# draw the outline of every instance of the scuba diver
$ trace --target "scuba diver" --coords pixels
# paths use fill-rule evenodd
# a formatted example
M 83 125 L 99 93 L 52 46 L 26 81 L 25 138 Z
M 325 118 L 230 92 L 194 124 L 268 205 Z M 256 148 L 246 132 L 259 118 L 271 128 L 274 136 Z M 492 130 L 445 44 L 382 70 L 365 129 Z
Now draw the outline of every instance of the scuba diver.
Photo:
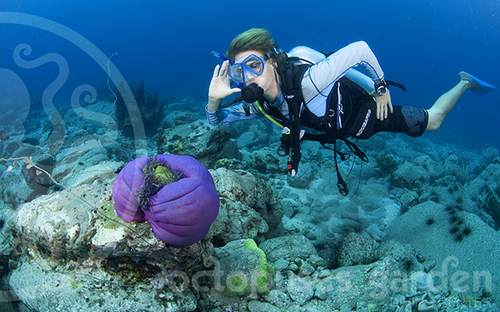
M 287 170 L 290 175 L 296 176 L 301 156 L 300 143 L 305 140 L 312 140 L 333 151 L 337 176 L 337 187 L 342 195 L 348 195 L 348 188 L 339 170 L 337 156 L 344 161 L 351 155 L 337 149 L 337 140 L 343 141 L 355 156 L 366 162 L 369 158 L 348 138 L 367 139 L 379 132 L 401 132 L 413 137 L 419 137 L 426 131 L 438 129 L 447 115 L 454 107 L 462 95 L 468 90 L 478 93 L 485 93 L 495 90 L 495 87 L 463 71 L 459 73 L 460 80 L 453 88 L 441 95 L 429 109 L 407 106 L 392 105 L 389 86 L 405 89 L 403 85 L 385 79 L 381 66 L 369 46 L 363 41 L 353 43 L 331 54 L 324 54 L 304 46 L 296 47 L 287 53 L 278 49 L 272 36 L 268 30 L 260 28 L 252 28 L 236 36 L 231 42 L 226 54 L 211 52 L 224 61 L 215 67 L 208 92 L 208 103 L 205 108 L 207 119 L 211 126 L 259 117 L 264 117 L 282 129 L 281 145 L 277 152 L 282 156 L 288 156 Z M 225 105 L 221 105 L 223 99 L 236 93 L 242 93 L 239 97 Z M 326 145 L 333 144 L 333 148 Z

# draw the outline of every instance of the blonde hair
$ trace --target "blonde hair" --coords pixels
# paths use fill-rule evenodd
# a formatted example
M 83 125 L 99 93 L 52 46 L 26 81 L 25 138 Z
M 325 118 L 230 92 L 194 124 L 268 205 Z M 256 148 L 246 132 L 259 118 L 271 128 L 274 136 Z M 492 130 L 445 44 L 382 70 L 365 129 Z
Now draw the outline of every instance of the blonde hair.
M 235 55 L 242 52 L 250 50 L 255 50 L 260 52 L 265 55 L 273 51 L 276 44 L 271 34 L 267 29 L 261 28 L 251 28 L 237 35 L 231 42 L 226 53 L 226 54 L 230 59 L 234 60 Z

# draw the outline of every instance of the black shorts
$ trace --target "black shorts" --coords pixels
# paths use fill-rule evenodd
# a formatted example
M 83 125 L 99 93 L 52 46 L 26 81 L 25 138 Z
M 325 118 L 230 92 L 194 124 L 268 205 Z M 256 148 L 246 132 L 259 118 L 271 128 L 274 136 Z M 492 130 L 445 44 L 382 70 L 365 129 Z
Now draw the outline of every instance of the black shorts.
M 424 109 L 411 106 L 394 106 L 393 113 L 388 113 L 388 117 L 384 120 L 378 120 L 376 117 L 376 103 L 373 101 L 369 101 L 354 108 L 351 115 L 348 120 L 344 123 L 345 133 L 353 138 L 362 139 L 367 139 L 379 132 L 395 132 L 404 133 L 413 137 L 419 137 L 424 133 L 428 123 L 428 112 Z

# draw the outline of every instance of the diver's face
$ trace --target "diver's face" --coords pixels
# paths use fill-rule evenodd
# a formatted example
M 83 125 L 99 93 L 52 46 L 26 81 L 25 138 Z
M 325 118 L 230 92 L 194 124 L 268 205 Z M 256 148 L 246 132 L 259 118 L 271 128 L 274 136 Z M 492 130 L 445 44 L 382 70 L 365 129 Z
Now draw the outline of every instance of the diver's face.
M 278 96 L 279 90 L 276 78 L 275 69 L 276 67 L 274 59 L 269 59 L 264 62 L 264 67 L 261 75 L 255 75 L 250 73 L 245 76 L 245 84 L 248 85 L 255 83 L 263 89 L 265 97 L 270 100 L 274 100 Z M 239 53 L 235 56 L 235 63 L 241 62 L 253 54 L 263 59 L 265 57 L 260 51 L 250 50 Z M 248 64 L 248 65 L 252 66 L 252 63 Z M 259 66 L 256 63 L 255 66 Z

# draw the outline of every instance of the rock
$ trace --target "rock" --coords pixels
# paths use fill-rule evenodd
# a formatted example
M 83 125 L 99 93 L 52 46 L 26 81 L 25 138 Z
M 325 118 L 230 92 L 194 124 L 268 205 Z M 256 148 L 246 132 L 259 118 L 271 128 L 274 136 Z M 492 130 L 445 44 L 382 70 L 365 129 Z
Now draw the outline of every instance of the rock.
M 424 270 L 425 272 L 429 272 L 436 267 L 436 261 L 431 259 L 431 260 L 424 262 Z
M 293 272 L 298 272 L 299 267 L 298 266 L 297 264 L 293 263 L 291 263 L 288 267 L 289 270 Z
M 366 233 L 358 233 L 352 232 L 345 237 L 340 248 L 338 257 L 337 261 L 339 266 L 349 266 L 359 264 L 368 264 L 377 261 L 379 258 L 378 246 L 379 244 L 374 240 Z
M 394 172 L 396 171 L 399 163 L 397 158 L 394 156 L 390 154 L 384 153 L 380 153 L 382 154 L 377 155 L 375 159 L 379 167 L 384 173 L 384 174 L 389 176 Z
M 299 272 L 300 276 L 306 276 L 310 275 L 314 272 L 315 268 L 310 264 L 308 262 L 304 262 L 299 268 Z
M 443 176 L 444 175 L 451 175 L 457 178 L 457 180 L 463 183 L 467 178 L 466 164 L 465 163 L 464 158 L 459 157 L 455 154 L 452 154 L 447 157 L 442 165 Z
M 399 197 L 399 201 L 400 201 L 402 206 L 406 207 L 413 206 L 417 201 L 419 197 L 417 193 L 415 191 L 407 190 Z
M 301 206 L 300 202 L 297 200 L 292 199 L 285 196 L 284 198 L 280 196 L 281 198 L 279 199 L 283 207 L 283 214 L 288 218 L 292 218 L 300 209 L 299 207 Z
M 316 254 L 312 254 L 308 259 L 308 263 L 310 263 L 314 268 L 322 266 L 325 267 L 326 265 L 326 261 L 318 255 Z
M 101 162 L 108 160 L 107 152 L 103 145 L 99 141 L 95 139 L 90 139 L 70 147 L 62 149 L 56 156 L 56 165 L 52 172 L 52 174 L 58 182 L 68 187 L 73 185 L 71 184 L 83 169 L 92 166 L 97 165 Z
M 108 178 L 112 178 L 115 176 L 115 172 L 122 166 L 122 162 L 110 161 L 103 161 L 95 165 L 83 167 L 80 172 L 76 175 L 65 179 L 65 186 L 75 186 L 87 184 L 92 184 L 95 180 L 99 179 Z
M 279 312 L 282 311 L 275 306 L 269 303 L 256 301 L 250 301 L 248 304 L 248 310 L 251 312 Z
M 271 154 L 264 150 L 261 150 L 254 153 L 250 154 L 250 158 L 248 161 L 248 167 L 256 170 L 264 174 L 273 174 L 271 173 L 280 174 L 285 174 L 285 169 L 280 164 L 280 160 L 273 155 L 275 154 Z
M 354 309 L 359 301 L 372 302 L 375 300 L 383 301 L 391 297 L 391 289 L 387 287 L 389 281 L 397 275 L 399 271 L 397 262 L 389 257 L 384 259 L 367 265 L 358 265 L 346 267 L 341 267 L 332 271 L 329 277 L 323 279 L 316 283 L 315 297 L 328 301 L 332 304 L 334 308 L 339 309 L 344 306 L 349 309 Z
M 212 168 L 218 159 L 226 158 L 231 159 L 233 158 L 241 160 L 242 157 L 237 145 L 231 140 L 229 132 L 220 127 L 212 127 L 208 125 L 206 121 L 198 120 L 192 123 L 179 125 L 174 128 L 165 129 L 162 134 L 162 143 L 160 147 L 160 152 L 164 153 L 183 154 L 191 155 L 201 161 L 209 167 Z
M 0 276 L 9 269 L 9 262 L 12 258 L 11 256 L 15 251 L 15 247 L 13 243 L 14 239 L 12 235 L 11 226 L 11 222 L 13 218 L 14 211 L 10 209 L 3 207 L 0 203 L 0 267 Z
M 482 155 L 488 159 L 490 161 L 491 161 L 500 155 L 498 149 L 492 146 L 491 146 L 482 150 Z
M 291 299 L 295 302 L 300 305 L 304 304 L 313 297 L 314 293 L 314 286 L 312 281 L 307 278 L 302 278 L 295 275 L 291 273 L 288 279 L 287 292 Z
M 268 257 L 269 261 L 273 262 L 279 260 L 279 259 L 294 260 L 295 258 L 299 258 L 305 260 L 311 255 L 317 255 L 316 250 L 311 242 L 305 237 L 301 235 L 290 235 L 288 236 L 283 236 L 267 240 L 262 243 L 261 247 L 264 251 Z
M 336 311 L 329 302 L 320 300 L 312 299 L 302 306 L 300 308 L 298 311 L 303 312 L 317 312 L 332 311 Z
M 21 169 L 15 169 L 9 173 L 4 171 L 0 173 L 0 201 L 4 203 L 8 207 L 12 209 L 16 209 L 20 205 L 28 201 L 33 197 L 33 190 L 29 187 L 21 173 L 20 174 Z
M 22 145 L 18 142 L 11 142 L 7 144 L 4 151 L 4 154 L 9 155 L 14 155 L 16 152 L 21 146 Z
M 402 244 L 396 241 L 392 240 L 387 240 L 379 245 L 378 251 L 380 258 L 387 257 L 391 257 L 400 262 L 411 261 L 416 261 L 416 257 L 415 250 L 411 246 L 406 244 Z
M 249 167 L 247 163 L 241 160 L 235 159 L 222 158 L 217 160 L 216 161 L 214 165 L 214 169 L 223 168 L 230 170 L 244 170 L 249 168 L 247 167 Z
M 95 196 L 96 192 L 86 200 L 85 197 L 95 191 L 91 186 L 87 186 L 76 189 L 71 189 L 56 193 L 39 197 L 32 201 L 23 205 L 17 210 L 14 221 L 14 230 L 25 242 L 30 244 L 41 251 L 57 258 L 73 257 L 77 257 L 88 252 L 88 243 L 92 235 L 91 224 L 93 218 L 91 213 L 93 209 L 105 195 Z M 74 228 L 78 230 L 70 235 L 70 231 L 75 231 Z
M 291 218 L 284 215 L 281 221 L 283 227 L 286 231 L 287 234 L 298 235 L 302 235 L 309 239 L 317 237 L 317 234 L 318 228 L 311 223 L 304 219 L 301 214 L 296 214 Z
M 104 129 L 107 131 L 113 131 L 118 129 L 118 123 L 112 116 L 116 105 L 110 101 L 97 101 L 94 103 L 83 106 L 78 105 L 72 106 L 72 109 L 67 110 L 64 115 L 64 119 L 66 122 L 66 127 L 72 129 L 68 131 L 68 135 L 72 135 L 73 131 L 84 130 L 80 135 L 89 134 L 93 134 L 96 129 Z
M 194 122 L 198 119 L 194 114 L 187 112 L 177 111 L 176 111 L 169 113 L 169 116 L 167 116 L 167 120 L 172 124 L 168 125 L 171 127 L 176 127 L 180 125 L 186 124 Z
M 273 263 L 273 268 L 278 271 L 286 269 L 288 267 L 289 263 L 287 260 L 283 259 L 279 259 Z
M 291 300 L 287 293 L 281 290 L 277 289 L 272 289 L 264 298 L 269 302 L 275 306 L 282 308 L 285 308 L 291 305 Z
M 269 228 L 277 226 L 282 215 L 282 211 L 273 194 L 271 187 L 262 179 L 248 172 L 240 170 L 233 171 L 222 168 L 220 168 L 211 172 L 215 184 L 218 191 L 221 205 L 216 219 L 210 230 L 209 236 L 213 238 L 215 246 L 221 246 L 232 240 L 247 238 L 257 238 L 258 235 L 268 232 Z
M 330 275 L 330 271 L 327 269 L 321 269 L 323 270 L 319 271 L 318 276 L 319 279 L 322 279 L 329 276 Z
M 192 257 L 193 253 L 198 255 L 194 259 L 205 253 L 196 248 L 205 248 L 206 240 L 184 249 L 173 249 L 165 248 L 165 244 L 155 238 L 148 223 L 126 223 L 117 217 L 111 199 L 111 181 L 96 180 L 92 185 L 85 184 L 40 197 L 20 207 L 16 212 L 13 223 L 14 231 L 24 247 L 34 248 L 44 255 L 57 259 L 65 259 L 69 258 L 84 259 L 89 257 L 98 258 L 125 257 L 154 259 L 166 267 L 170 265 L 175 266 L 177 260 L 171 256 L 177 250 L 182 250 L 186 252 L 188 257 Z M 164 260 L 166 258 L 171 259 L 174 263 Z
M 196 298 L 190 290 L 186 289 L 173 291 L 166 288 L 158 290 L 153 288 L 149 279 L 145 279 L 141 282 L 129 280 L 118 275 L 111 277 L 109 273 L 99 268 L 90 268 L 77 267 L 71 270 L 60 265 L 57 270 L 53 270 L 47 261 L 40 258 L 35 261 L 25 261 L 11 273 L 9 283 L 12 290 L 23 303 L 39 311 L 71 311 L 75 310 L 84 312 L 107 311 L 167 311 L 194 311 L 197 307 Z
M 464 207 L 473 207 L 471 208 L 467 208 L 479 216 L 486 222 L 498 230 L 500 227 L 500 164 L 491 164 L 483 170 L 476 178 L 465 185 Z
M 420 312 L 437 312 L 438 310 L 435 304 L 432 302 L 428 300 L 423 300 L 419 302 L 417 306 L 417 311 Z
M 422 168 L 428 172 L 432 177 L 438 177 L 443 175 L 442 173 L 443 167 L 442 169 L 442 164 L 433 160 L 430 156 L 426 155 L 422 155 L 417 157 L 412 160 L 413 164 L 414 164 Z
M 391 180 L 394 185 L 402 188 L 413 189 L 420 186 L 429 181 L 430 177 L 429 173 L 426 169 L 422 167 L 409 162 L 405 162 L 395 171 L 391 178 Z

